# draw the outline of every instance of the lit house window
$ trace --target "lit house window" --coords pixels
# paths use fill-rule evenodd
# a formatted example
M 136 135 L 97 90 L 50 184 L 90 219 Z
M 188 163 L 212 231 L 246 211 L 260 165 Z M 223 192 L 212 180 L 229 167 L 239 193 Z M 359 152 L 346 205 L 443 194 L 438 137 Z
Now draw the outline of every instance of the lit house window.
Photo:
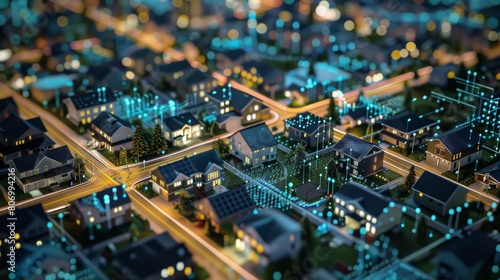
M 98 108 L 94 108 L 93 111 L 93 113 L 98 113 Z
M 208 174 L 208 181 L 210 181 L 218 178 L 219 176 L 219 171 L 215 171 Z
M 252 115 L 252 119 L 256 119 L 256 114 L 254 112 Z
M 85 116 L 85 112 L 81 111 L 80 113 L 80 117 L 81 117 Z
M 182 183 L 183 182 L 179 181 L 174 183 L 174 187 L 178 187 L 182 185 Z
M 274 147 L 270 147 L 270 152 L 273 152 L 274 151 Z
M 106 106 L 104 105 L 102 106 L 101 107 L 101 112 L 105 111 L 106 110 Z
M 247 115 L 247 118 L 246 116 L 247 121 L 250 121 L 251 119 L 251 115 Z
M 255 111 L 258 111 L 259 110 L 259 106 L 257 105 L 255 105 L 254 108 Z
M 188 181 L 187 179 L 187 185 L 193 184 L 193 179 L 189 179 Z

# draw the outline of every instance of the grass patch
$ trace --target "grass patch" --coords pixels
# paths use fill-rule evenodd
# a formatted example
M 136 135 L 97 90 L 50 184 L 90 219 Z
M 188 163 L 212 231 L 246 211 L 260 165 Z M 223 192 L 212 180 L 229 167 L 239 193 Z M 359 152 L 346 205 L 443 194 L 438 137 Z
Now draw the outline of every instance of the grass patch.
M 223 185 L 228 189 L 239 186 L 246 183 L 245 181 L 238 176 L 233 173 L 229 170 L 228 169 L 224 169 L 225 178 L 224 183 Z
M 18 202 L 29 199 L 34 198 L 28 193 L 24 193 L 20 187 L 16 184 L 14 185 L 18 186 L 14 188 L 16 200 L 16 202 Z M 8 178 L 7 176 L 3 176 L 0 180 L 0 186 L 6 191 L 4 192 L 8 192 Z M 2 199 L 4 199 L 2 194 Z
M 150 199 L 158 196 L 158 195 L 153 189 L 152 182 L 147 182 L 149 183 L 142 184 L 140 185 L 136 188 L 138 192 L 145 196 L 146 198 Z

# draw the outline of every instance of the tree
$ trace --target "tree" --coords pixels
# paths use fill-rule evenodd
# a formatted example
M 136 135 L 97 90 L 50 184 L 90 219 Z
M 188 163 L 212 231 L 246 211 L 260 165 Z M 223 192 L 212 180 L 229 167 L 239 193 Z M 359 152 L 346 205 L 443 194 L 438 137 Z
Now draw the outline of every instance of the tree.
M 129 230 L 132 241 L 134 241 L 138 240 L 140 236 L 140 232 L 138 226 L 137 227 L 136 223 L 132 222 L 129 228 Z
M 139 161 L 139 158 L 147 154 L 147 149 L 148 151 L 147 144 L 142 129 L 142 127 L 138 126 L 135 131 L 134 136 L 132 140 L 132 148 L 130 152 L 131 154 L 137 158 L 137 161 Z
M 185 213 L 193 210 L 192 200 L 189 194 L 186 190 L 183 190 L 179 191 L 179 209 Z
M 132 125 L 137 128 L 142 127 L 143 127 L 143 123 L 142 119 L 137 118 L 133 118 L 131 121 Z
M 330 96 L 330 100 L 328 108 L 328 115 L 332 118 L 335 123 L 340 124 L 340 119 L 338 111 L 336 106 L 334 97 L 332 96 Z
M 215 149 L 219 154 L 222 158 L 224 158 L 228 156 L 230 151 L 230 146 L 222 139 L 217 139 L 217 140 L 213 142 L 213 149 Z
M 406 180 L 406 185 L 411 188 L 415 183 L 415 167 L 413 164 L 409 169 L 409 171 Z
M 418 244 L 423 245 L 428 237 L 428 230 L 427 219 L 423 216 L 419 219 L 417 227 L 416 239 Z
M 207 236 L 211 236 L 214 232 L 214 229 L 210 219 L 206 219 L 205 222 L 205 226 L 204 224 L 205 228 L 204 226 L 205 233 Z
M 76 155 L 74 158 L 74 164 L 76 177 L 77 177 L 80 183 L 81 183 L 82 176 L 86 174 L 86 168 L 84 159 Z
M 124 165 L 128 163 L 127 158 L 127 150 L 123 148 L 121 148 L 119 152 L 119 155 L 117 165 Z
M 404 86 L 404 95 L 405 93 L 404 105 L 406 108 L 411 110 L 412 109 L 411 106 L 413 97 L 411 91 L 410 87 L 409 86 L 408 81 L 405 81 Z
M 203 110 L 198 110 L 197 114 L 197 118 L 202 124 L 204 121 L 204 114 Z
M 213 121 L 210 128 L 210 134 L 211 136 L 215 136 L 218 132 L 218 128 L 216 123 L 217 122 Z
M 338 169 L 333 160 L 329 160 L 331 161 L 328 164 L 328 172 L 327 174 L 330 178 L 335 180 L 334 185 L 335 187 L 340 188 L 342 185 L 342 176 Z
M 296 170 L 300 169 L 303 163 L 303 160 L 306 159 L 307 154 L 306 153 L 304 146 L 303 146 L 300 144 L 296 144 L 296 145 L 294 148 L 294 165 Z
M 307 216 L 304 216 L 301 221 L 302 229 L 302 234 L 301 234 L 303 246 L 304 245 L 311 248 L 312 248 L 313 244 L 313 237 L 314 239 L 312 226 L 310 222 L 310 221 Z
M 328 212 L 331 212 L 333 216 L 334 208 L 334 200 L 332 196 L 330 197 L 329 197 L 325 204 L 325 205 L 323 209 L 323 216 L 324 218 L 328 218 Z
M 364 91 L 361 89 L 359 93 L 357 102 L 355 103 L 360 104 L 362 104 L 363 99 L 365 98 L 364 95 Z
M 167 147 L 166 140 L 164 135 L 160 124 L 156 124 L 154 128 L 154 131 L 153 136 L 151 142 L 151 152 L 156 152 L 157 155 L 159 155 L 163 153 L 163 152 L 167 152 Z

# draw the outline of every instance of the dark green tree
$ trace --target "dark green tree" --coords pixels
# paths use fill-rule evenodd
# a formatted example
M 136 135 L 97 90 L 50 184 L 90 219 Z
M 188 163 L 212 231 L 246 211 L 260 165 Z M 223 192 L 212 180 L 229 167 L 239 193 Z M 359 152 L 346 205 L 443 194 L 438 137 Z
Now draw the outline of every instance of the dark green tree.
M 326 219 L 328 216 L 328 212 L 331 212 L 333 216 L 334 208 L 334 201 L 333 197 L 329 197 L 324 206 L 323 211 L 323 217 Z
M 339 114 L 338 109 L 336 106 L 334 97 L 332 96 L 330 96 L 330 100 L 328 108 L 328 114 L 331 118 L 332 117 L 333 122 L 337 124 L 340 124 L 340 118 Z
M 214 136 L 218 133 L 218 128 L 216 123 L 215 121 L 211 123 L 210 131 L 210 135 L 213 137 Z
M 304 158 L 305 160 L 307 155 L 307 154 L 303 145 L 299 144 L 297 144 L 294 148 L 294 156 L 293 154 L 294 166 L 296 170 L 299 170 L 302 166 Z
M 415 167 L 413 164 L 409 169 L 408 176 L 407 174 L 406 181 L 406 185 L 411 188 L 415 183 Z
M 357 104 L 362 104 L 363 101 L 365 97 L 364 96 L 364 91 L 361 89 L 358 96 Z
M 307 216 L 303 216 L 302 220 L 301 218 L 302 232 L 301 236 L 302 238 L 302 244 L 310 248 L 312 248 L 314 244 L 313 245 L 313 240 L 314 238 L 312 225 L 308 217 Z
M 139 127 L 143 127 L 143 123 L 142 119 L 137 118 L 133 118 L 131 121 L 132 125 L 137 128 Z
M 75 155 L 74 159 L 74 163 L 76 179 L 78 179 L 81 184 L 83 176 L 84 175 L 86 174 L 86 171 L 85 160 L 77 155 Z
M 217 140 L 213 142 L 212 146 L 219 154 L 222 158 L 224 158 L 228 156 L 230 151 L 230 146 L 222 139 L 217 139 Z
M 333 160 L 329 160 L 331 161 L 328 164 L 328 174 L 327 172 L 328 177 L 329 177 L 335 180 L 334 184 L 335 188 L 335 189 L 339 189 L 342 185 L 342 177 L 341 173 L 337 168 L 334 161 Z
M 119 152 L 118 162 L 117 162 L 118 164 L 116 165 L 126 165 L 128 163 L 127 160 L 127 150 L 123 148 L 121 148 Z
M 166 140 L 164 135 L 160 124 L 156 124 L 154 128 L 154 131 L 153 136 L 151 142 L 151 152 L 155 152 L 158 155 L 162 154 L 162 152 L 167 152 L 168 146 L 167 148 Z
M 197 114 L 197 118 L 202 124 L 204 121 L 204 114 L 203 110 L 198 110 Z
M 418 244 L 423 245 L 427 239 L 428 237 L 428 229 L 427 220 L 424 215 L 419 219 L 417 227 L 416 239 Z
M 404 86 L 404 97 L 405 95 L 404 101 L 404 105 L 406 108 L 411 110 L 412 109 L 411 106 L 413 97 L 411 91 L 411 90 L 409 86 L 408 81 L 405 81 Z
M 205 225 L 204 229 L 205 233 L 207 236 L 211 236 L 214 232 L 214 228 L 212 224 L 210 219 L 206 219 L 205 222 L 204 227 Z
M 143 133 L 142 127 L 138 126 L 135 131 L 134 136 L 132 140 L 132 147 L 130 153 L 137 158 L 138 162 L 140 158 L 141 157 L 147 154 L 148 149 L 146 140 Z

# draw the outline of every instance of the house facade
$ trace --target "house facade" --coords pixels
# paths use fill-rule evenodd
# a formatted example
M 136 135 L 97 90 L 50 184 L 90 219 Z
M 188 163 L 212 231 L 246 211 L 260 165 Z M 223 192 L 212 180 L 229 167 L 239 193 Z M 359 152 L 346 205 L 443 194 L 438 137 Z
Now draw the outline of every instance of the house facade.
M 69 97 L 63 100 L 63 103 L 66 107 L 67 113 L 66 117 L 74 124 L 77 126 L 81 124 L 83 125 L 90 124 L 102 112 L 108 112 L 115 115 L 116 103 L 116 98 L 113 92 L 108 88 L 98 88 L 95 90 L 91 90 L 84 93 Z
M 74 158 L 67 146 L 61 146 L 61 147 L 24 156 L 9 161 L 9 165 L 15 169 L 16 178 L 16 182 L 21 189 L 26 193 L 34 190 L 38 190 L 46 187 L 57 186 L 61 183 L 66 182 L 72 179 L 74 174 Z
M 207 192 L 217 185 L 221 185 L 224 177 L 223 161 L 215 150 L 210 150 L 190 157 L 185 157 L 181 160 L 164 165 L 158 167 L 151 172 L 151 180 L 153 183 L 153 190 L 161 196 L 169 201 L 177 199 L 180 191 L 184 190 L 188 191 L 192 196 L 195 192 L 195 187 L 203 192 Z
M 499 188 L 500 184 L 500 162 L 497 162 L 483 169 L 476 172 L 475 171 L 474 177 L 477 182 L 480 182 L 490 187 L 497 188 Z
M 436 138 L 428 141 L 426 157 L 426 161 L 444 170 L 453 171 L 472 163 L 481 158 L 483 141 L 481 138 L 479 133 L 471 126 L 464 126 L 444 133 Z
M 256 206 L 254 201 L 247 192 L 246 187 L 244 185 L 234 189 L 204 198 L 195 202 L 196 216 L 199 220 L 205 220 L 205 222 L 211 222 L 215 232 L 220 232 L 221 225 L 225 222 L 232 221 L 240 217 L 242 217 L 254 210 Z
M 284 120 L 285 124 L 284 136 L 310 148 L 315 148 L 319 146 L 323 147 L 329 143 L 334 137 L 334 128 L 335 126 L 331 121 L 308 112 L 300 114 L 293 118 Z
M 12 114 L 20 115 L 19 114 L 17 105 L 11 96 L 6 98 L 0 99 L 0 123 L 4 121 L 6 119 Z
M 345 134 L 345 136 L 333 146 L 334 154 L 334 161 L 339 171 L 345 176 L 349 176 L 357 178 L 369 176 L 377 172 L 382 168 L 383 164 L 384 151 L 377 145 L 358 138 L 350 134 Z
M 52 139 L 45 135 L 46 129 L 41 119 L 37 117 L 27 120 L 22 119 L 16 114 L 11 114 L 5 119 L 0 124 L 0 151 L 0 157 L 6 165 L 11 160 L 23 156 L 28 155 L 42 151 L 49 150 L 54 147 L 55 143 Z
M 192 68 L 184 73 L 177 81 L 177 93 L 187 102 L 195 106 L 203 101 L 207 93 L 217 86 L 217 81 L 211 75 L 196 68 Z
M 383 124 L 383 129 L 381 133 L 381 140 L 403 149 L 407 150 L 413 147 L 424 143 L 426 137 L 430 135 L 432 131 L 432 127 L 439 123 L 426 117 L 421 117 L 413 112 L 404 112 L 406 113 L 399 114 L 391 118 L 386 119 L 379 121 Z
M 464 204 L 466 201 L 468 192 L 465 188 L 450 180 L 442 176 L 437 175 L 428 171 L 424 171 L 412 188 L 413 192 L 413 201 L 441 215 L 448 215 L 449 210 Z
M 197 138 L 202 135 L 202 126 L 200 121 L 190 112 L 186 112 L 177 116 L 167 117 L 163 119 L 163 128 L 165 135 L 166 140 L 170 142 L 175 145 L 179 143 L 184 143 L 189 140 L 193 138 Z
M 230 153 L 244 162 L 245 165 L 250 165 L 255 166 L 262 163 L 272 161 L 277 159 L 277 142 L 270 130 L 265 124 L 259 124 L 240 131 L 230 137 Z
M 106 149 L 112 152 L 118 151 L 122 147 L 128 150 L 132 148 L 132 139 L 134 135 L 135 129 L 130 123 L 108 112 L 102 112 L 91 122 L 91 126 L 89 131 L 91 137 L 98 145 L 98 149 Z
M 294 258 L 297 254 L 300 248 L 302 228 L 299 223 L 277 209 L 267 208 L 254 215 L 248 215 L 234 222 L 233 229 L 237 236 L 236 245 L 236 249 L 244 253 L 264 267 L 275 262 L 287 257 Z
M 132 216 L 131 201 L 125 190 L 125 185 L 109 188 L 86 197 L 81 198 L 74 201 L 70 202 L 70 217 L 76 224 L 82 228 L 84 228 L 90 225 L 94 226 L 98 225 L 105 226 L 109 229 L 121 225 L 130 221 Z
M 345 218 L 345 224 L 350 228 L 356 230 L 364 226 L 368 235 L 375 237 L 388 231 L 401 223 L 402 213 L 400 205 L 393 202 L 390 198 L 379 193 L 365 186 L 355 182 L 348 182 L 339 190 L 334 194 L 335 206 L 334 213 L 339 216 Z

